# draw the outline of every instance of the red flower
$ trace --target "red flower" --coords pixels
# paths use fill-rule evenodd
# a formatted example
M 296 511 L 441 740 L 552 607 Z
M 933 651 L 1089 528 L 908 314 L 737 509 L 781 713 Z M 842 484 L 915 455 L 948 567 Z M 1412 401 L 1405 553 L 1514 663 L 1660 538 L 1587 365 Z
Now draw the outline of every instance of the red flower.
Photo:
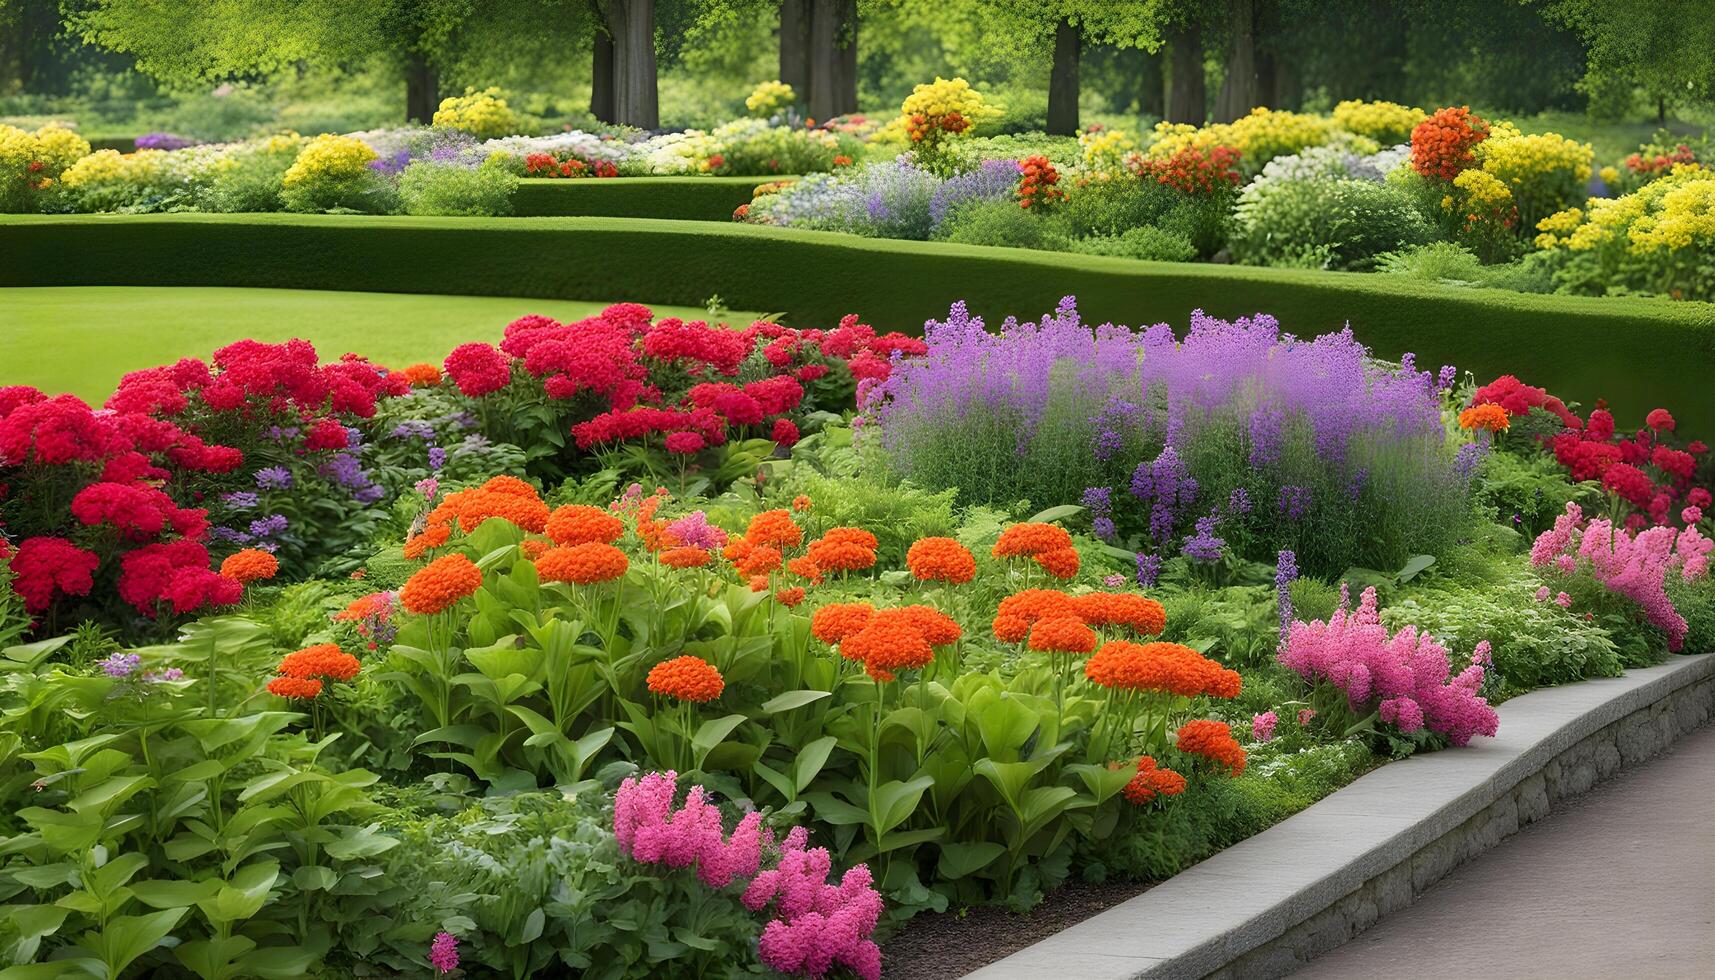
M 331 450 L 342 450 L 349 446 L 349 434 L 344 426 L 331 416 L 315 420 L 305 438 L 305 448 L 312 451 Z
M 93 587 L 93 573 L 100 563 L 97 554 L 78 548 L 64 538 L 40 536 L 24 539 L 9 562 L 14 576 L 12 587 L 24 600 L 27 611 L 37 614 L 47 609 L 56 594 L 71 596 L 87 596 Z
M 497 391 L 510 381 L 510 363 L 505 355 L 491 345 L 482 343 L 467 343 L 454 348 L 446 358 L 443 365 L 447 374 L 466 396 L 477 397 Z
M 1646 417 L 1646 423 L 1650 428 L 1659 432 L 1673 431 L 1676 425 L 1674 417 L 1665 409 L 1657 408 L 1648 413 Z
M 791 447 L 800 439 L 800 433 L 796 425 L 788 419 L 782 418 L 775 421 L 770 437 L 779 445 L 783 447 Z

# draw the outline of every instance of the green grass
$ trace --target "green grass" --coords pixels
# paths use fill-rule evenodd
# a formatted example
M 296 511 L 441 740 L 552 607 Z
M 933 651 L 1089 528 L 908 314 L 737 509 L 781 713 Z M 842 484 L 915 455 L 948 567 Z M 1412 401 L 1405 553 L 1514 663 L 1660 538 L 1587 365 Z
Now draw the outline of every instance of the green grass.
M 878 328 L 916 330 L 960 299 L 996 327 L 1006 315 L 1040 317 L 1064 295 L 1076 295 L 1086 320 L 1185 325 L 1193 308 L 1223 317 L 1272 312 L 1289 331 L 1304 337 L 1348 326 L 1381 357 L 1413 352 L 1430 369 L 1451 362 L 1485 380 L 1509 372 L 1587 406 L 1605 397 L 1625 424 L 1636 424 L 1649 409 L 1665 404 L 1684 420 L 1688 431 L 1715 432 L 1715 405 L 1706 380 L 1715 375 L 1715 305 L 1654 299 L 1543 296 L 1410 281 L 1400 276 L 1140 261 L 989 247 L 889 240 L 730 223 L 608 218 L 415 218 L 411 217 L 169 214 L 155 215 L 10 216 L 0 222 L 0 286 L 83 285 L 210 285 L 554 297 L 600 301 L 632 297 L 694 307 L 718 293 L 731 308 L 783 313 L 797 327 L 832 327 L 843 313 L 856 313 Z
M 548 299 L 247 288 L 95 286 L 0 289 L 0 334 L 7 352 L 0 364 L 0 385 L 27 384 L 52 393 L 71 392 L 93 403 L 105 399 L 124 373 L 189 357 L 207 358 L 214 349 L 245 337 L 274 342 L 297 337 L 312 341 L 327 361 L 349 350 L 396 367 L 419 361 L 439 362 L 452 347 L 471 340 L 498 340 L 505 323 L 531 312 L 571 321 L 598 312 L 606 303 Z M 706 319 L 706 310 L 679 307 L 653 307 L 659 315 Z M 751 315 L 737 314 L 734 320 L 747 323 Z

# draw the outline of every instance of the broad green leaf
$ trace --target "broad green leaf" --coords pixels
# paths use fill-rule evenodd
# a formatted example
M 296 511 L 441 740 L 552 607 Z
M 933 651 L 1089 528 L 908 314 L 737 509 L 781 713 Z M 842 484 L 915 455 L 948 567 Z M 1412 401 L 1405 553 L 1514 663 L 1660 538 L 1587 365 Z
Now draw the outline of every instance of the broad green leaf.
M 1027 519 L 1029 523 L 1049 523 L 1071 517 L 1081 512 L 1085 509 L 1082 505 L 1064 504 L 1048 508 Z
M 700 726 L 692 740 L 692 747 L 702 756 L 726 739 L 736 727 L 746 721 L 746 715 L 735 713 L 705 722 Z
M 1004 845 L 994 841 L 980 841 L 942 844 L 940 848 L 941 853 L 937 866 L 939 876 L 946 879 L 961 878 L 981 870 L 1006 852 Z
M 793 764 L 796 790 L 800 794 L 811 784 L 822 769 L 837 743 L 837 737 L 829 735 L 816 740 L 803 747 L 798 754 Z
M 762 705 L 762 710 L 772 714 L 797 708 L 831 696 L 833 692 L 810 690 L 797 690 L 785 692 L 769 700 Z

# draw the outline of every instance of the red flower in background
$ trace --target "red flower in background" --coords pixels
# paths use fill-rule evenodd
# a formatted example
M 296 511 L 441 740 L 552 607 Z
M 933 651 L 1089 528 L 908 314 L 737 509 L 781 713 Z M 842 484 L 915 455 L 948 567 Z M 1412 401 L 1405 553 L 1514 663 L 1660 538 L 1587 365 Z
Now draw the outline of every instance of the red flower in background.
M 1473 147 L 1488 137 L 1489 128 L 1487 123 L 1466 106 L 1442 108 L 1415 127 L 1411 136 L 1412 166 L 1422 176 L 1443 181 L 1451 181 L 1474 163 Z

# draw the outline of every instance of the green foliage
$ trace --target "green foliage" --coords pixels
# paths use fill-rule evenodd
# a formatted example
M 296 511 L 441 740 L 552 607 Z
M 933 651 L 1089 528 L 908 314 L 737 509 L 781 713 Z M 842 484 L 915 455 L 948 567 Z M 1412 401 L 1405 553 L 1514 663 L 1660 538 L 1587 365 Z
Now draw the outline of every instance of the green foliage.
M 507 215 L 512 212 L 512 196 L 520 180 L 503 166 L 486 163 L 475 168 L 418 161 L 407 166 L 401 175 L 398 191 L 404 213 L 415 215 L 460 216 L 488 216 Z
M 1697 654 L 1715 652 L 1715 585 L 1707 578 L 1697 583 L 1686 583 L 1678 575 L 1669 574 L 1667 581 L 1668 595 L 1678 613 L 1686 619 L 1688 630 L 1682 649 L 1684 653 Z
M 1004 200 L 972 201 L 956 209 L 936 230 L 936 237 L 942 240 L 962 244 L 1057 250 L 1063 247 L 1063 242 L 1048 223 L 1039 216 L 1019 206 L 1018 201 Z
M 383 174 L 367 169 L 355 176 L 319 175 L 284 187 L 279 191 L 283 210 L 304 213 L 335 212 L 380 214 L 392 211 L 397 205 L 397 192 Z
M 1555 287 L 1552 270 L 1541 261 L 1545 253 L 1530 253 L 1519 261 L 1487 266 L 1468 247 L 1452 242 L 1438 241 L 1380 254 L 1376 259 L 1376 271 L 1444 285 L 1477 286 L 1531 293 L 1551 293 Z
M 1131 228 L 1117 235 L 1085 238 L 1071 242 L 1069 251 L 1086 254 L 1169 262 L 1187 262 L 1197 257 L 1199 251 L 1187 235 L 1146 225 Z
M 1373 267 L 1382 253 L 1429 241 L 1435 233 L 1407 195 L 1388 184 L 1362 180 L 1315 180 L 1275 180 L 1263 192 L 1243 195 L 1238 206 L 1230 245 L 1237 261 L 1262 265 L 1310 263 L 1325 269 L 1362 270 Z
M 1538 452 L 1517 453 L 1497 450 L 1486 458 L 1473 485 L 1475 497 L 1479 505 L 1492 508 L 1501 521 L 1509 523 L 1528 540 L 1550 528 L 1569 502 L 1590 506 L 1602 499 L 1604 491 L 1594 482 L 1572 483 L 1566 469 L 1551 456 Z

